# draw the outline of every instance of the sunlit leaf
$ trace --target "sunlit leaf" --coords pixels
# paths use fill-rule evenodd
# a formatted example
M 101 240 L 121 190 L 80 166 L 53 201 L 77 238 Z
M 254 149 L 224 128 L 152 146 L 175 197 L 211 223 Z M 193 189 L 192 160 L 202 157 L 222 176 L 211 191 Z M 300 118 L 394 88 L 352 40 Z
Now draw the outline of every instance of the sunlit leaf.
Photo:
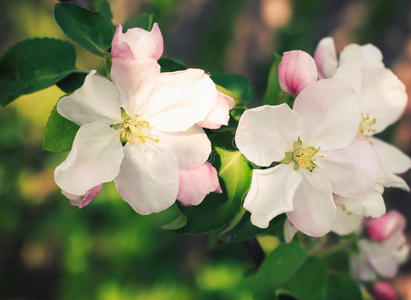
M 66 35 L 88 50 L 98 55 L 102 56 L 109 50 L 114 33 L 114 26 L 102 15 L 96 11 L 92 11 L 71 3 L 59 3 L 55 5 L 55 17 L 58 24 Z
M 7 105 L 15 99 L 22 95 L 32 93 L 49 87 L 55 84 L 74 72 L 78 72 L 75 68 L 75 64 L 76 56 L 74 48 L 70 43 L 58 39 L 43 38 L 39 39 L 31 39 L 23 41 L 13 46 L 9 50 L 0 60 L 0 101 L 2 106 Z

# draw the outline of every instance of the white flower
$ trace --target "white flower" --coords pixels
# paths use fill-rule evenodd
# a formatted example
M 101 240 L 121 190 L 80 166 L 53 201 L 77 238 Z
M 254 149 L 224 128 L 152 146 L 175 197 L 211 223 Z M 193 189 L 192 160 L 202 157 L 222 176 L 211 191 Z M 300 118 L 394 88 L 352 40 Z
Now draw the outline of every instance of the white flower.
M 217 93 L 214 83 L 202 70 L 190 69 L 184 71 L 163 73 L 145 78 L 139 77 L 138 88 L 131 86 L 129 92 L 120 94 L 117 87 L 111 82 L 92 71 L 86 78 L 83 86 L 72 94 L 61 99 L 57 106 L 58 113 L 80 126 L 67 159 L 55 171 L 55 181 L 62 190 L 73 197 L 84 195 L 92 188 L 102 183 L 114 180 L 121 197 L 132 206 L 135 211 L 142 214 L 148 214 L 166 209 L 175 202 L 179 186 L 179 167 L 184 168 L 197 167 L 206 161 L 211 151 L 211 144 L 203 130 L 195 125 L 205 117 L 216 103 Z
M 333 228 L 336 216 L 336 209 L 332 194 L 336 193 L 349 197 L 358 197 L 371 190 L 375 184 L 380 170 L 379 158 L 368 142 L 357 134 L 360 117 L 355 91 L 339 81 L 326 79 L 313 83 L 302 90 L 295 100 L 293 111 L 285 104 L 274 106 L 264 106 L 248 110 L 241 117 L 235 138 L 237 146 L 247 159 L 260 166 L 267 167 L 274 162 L 281 163 L 271 168 L 254 170 L 250 189 L 243 206 L 251 213 L 251 220 L 254 225 L 264 228 L 268 226 L 270 220 L 279 214 L 286 212 L 292 224 L 299 230 L 311 236 L 322 236 Z
M 409 191 L 409 187 L 403 179 L 395 174 L 402 174 L 411 168 L 411 159 L 397 148 L 371 136 L 381 132 L 400 118 L 405 109 L 407 102 L 407 95 L 404 85 L 391 70 L 386 69 L 382 61 L 382 55 L 379 49 L 370 44 L 362 46 L 355 44 L 351 44 L 345 47 L 341 53 L 338 62 L 333 39 L 328 37 L 321 40 L 316 50 L 315 59 L 319 73 L 322 77 L 339 79 L 356 90 L 359 96 L 361 119 L 359 126 L 359 133 L 368 139 L 380 156 L 383 165 L 379 180 L 380 184 L 386 187 L 398 187 Z

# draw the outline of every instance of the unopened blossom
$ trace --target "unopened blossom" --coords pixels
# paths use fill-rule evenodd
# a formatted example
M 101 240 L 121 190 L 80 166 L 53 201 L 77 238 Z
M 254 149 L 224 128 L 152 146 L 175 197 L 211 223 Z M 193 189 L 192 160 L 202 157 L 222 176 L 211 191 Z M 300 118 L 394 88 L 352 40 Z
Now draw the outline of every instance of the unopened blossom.
M 375 148 L 382 160 L 382 170 L 379 180 L 379 185 L 387 187 L 396 187 L 409 190 L 408 186 L 404 180 L 397 175 L 405 172 L 411 168 L 411 159 L 397 148 L 372 136 L 381 132 L 400 118 L 405 109 L 407 102 L 407 97 L 405 86 L 391 70 L 384 67 L 382 54 L 378 48 L 370 44 L 362 46 L 355 44 L 351 44 L 345 47 L 341 53 L 338 61 L 333 40 L 330 36 L 321 40 L 316 50 L 315 59 L 321 77 L 338 79 L 355 89 L 359 96 L 361 119 L 358 126 L 358 133 L 366 138 Z
M 163 38 L 159 27 L 156 22 L 150 32 L 140 28 L 133 28 L 129 29 L 124 33 L 121 25 L 118 25 L 112 43 L 112 55 L 113 59 L 112 64 L 111 77 L 118 87 L 123 98 L 134 97 L 136 91 L 143 82 L 160 74 L 160 67 L 157 61 L 162 56 L 163 50 Z M 209 192 L 220 191 L 220 187 L 218 181 L 217 172 L 211 164 L 204 164 L 200 165 L 179 166 L 180 182 L 178 194 L 178 198 L 184 205 L 193 204 L 199 204 Z M 234 106 L 234 99 L 218 91 L 217 98 L 214 105 L 203 118 L 196 123 L 198 127 L 213 129 L 217 129 L 224 125 L 228 125 L 230 109 Z M 199 97 L 198 101 L 203 101 L 203 97 Z M 218 187 L 214 186 L 217 182 Z M 192 184 L 183 184 L 188 182 Z
M 217 93 L 214 83 L 202 70 L 190 69 L 183 71 L 168 73 L 160 73 L 156 76 L 142 79 L 138 89 L 133 89 L 133 93 L 120 93 L 116 85 L 92 71 L 86 78 L 83 86 L 72 94 L 61 99 L 57 105 L 57 111 L 63 116 L 81 126 L 75 137 L 71 151 L 64 162 L 55 169 L 55 181 L 64 192 L 74 196 L 86 195 L 92 188 L 109 181 L 114 181 L 120 195 L 137 213 L 148 214 L 164 210 L 175 202 L 179 187 L 179 169 L 199 166 L 207 160 L 211 150 L 211 144 L 203 130 L 194 125 L 205 117 L 217 101 Z
M 292 51 L 284 52 L 280 63 L 278 66 L 278 78 L 281 89 L 286 92 L 292 94 L 298 94 L 307 86 L 312 83 L 316 81 L 318 77 L 316 65 L 314 59 L 307 53 L 303 51 L 299 50 L 294 50 Z
M 400 213 L 396 211 L 390 211 L 383 216 L 378 218 L 369 219 L 367 223 L 366 228 L 367 234 L 369 238 L 376 242 L 381 242 L 388 239 L 392 236 L 398 232 L 403 232 L 405 228 L 406 222 L 404 216 Z
M 373 240 L 378 236 L 378 241 L 363 239 L 358 242 L 359 253 L 351 256 L 351 266 L 355 277 L 364 280 L 373 280 L 379 276 L 385 278 L 392 278 L 397 274 L 399 265 L 403 263 L 407 259 L 409 251 L 409 246 L 404 232 L 405 224 L 405 218 L 399 217 L 397 212 L 393 213 L 389 212 L 388 217 L 382 216 L 379 221 L 370 223 L 373 228 L 371 232 Z M 374 232 L 378 230 L 382 232 L 377 234 Z M 370 234 L 370 231 L 366 231 Z
M 374 287 L 374 295 L 377 300 L 396 300 L 397 298 L 397 294 L 394 288 L 391 283 L 390 283 L 386 281 L 380 280 L 375 282 Z
M 320 80 L 308 86 L 297 96 L 292 110 L 285 104 L 274 106 L 263 106 L 245 111 L 240 120 L 235 139 L 237 146 L 247 159 L 260 166 L 271 168 L 253 170 L 252 184 L 244 202 L 244 207 L 251 212 L 251 220 L 254 225 L 263 228 L 267 227 L 271 219 L 280 214 L 286 212 L 291 223 L 299 230 L 311 236 L 322 236 L 333 228 L 336 217 L 336 209 L 333 198 L 333 192 L 350 198 L 360 196 L 371 190 L 375 184 L 380 170 L 379 158 L 367 140 L 357 135 L 358 123 L 361 118 L 355 92 L 351 88 L 336 80 Z M 273 167 L 269 167 L 275 162 L 279 163 Z

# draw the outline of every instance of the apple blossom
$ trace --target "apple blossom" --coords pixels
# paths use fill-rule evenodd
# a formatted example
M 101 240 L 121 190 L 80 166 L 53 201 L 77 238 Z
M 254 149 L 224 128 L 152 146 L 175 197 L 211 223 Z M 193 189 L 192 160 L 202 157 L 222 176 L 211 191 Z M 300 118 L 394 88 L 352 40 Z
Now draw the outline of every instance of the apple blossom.
M 217 97 L 215 85 L 202 70 L 189 69 L 184 71 L 168 73 L 161 73 L 156 76 L 143 79 L 133 98 L 124 98 L 113 83 L 92 71 L 86 78 L 83 86 L 72 94 L 61 99 L 57 105 L 57 111 L 66 118 L 80 125 L 68 157 L 55 171 L 55 181 L 64 192 L 73 195 L 84 195 L 92 188 L 100 184 L 114 180 L 118 191 L 122 198 L 131 205 L 136 212 L 146 214 L 163 210 L 175 202 L 179 186 L 179 169 L 199 166 L 207 160 L 211 150 L 211 144 L 203 130 L 194 124 L 203 119 L 215 104 Z
M 364 280 L 374 280 L 378 275 L 385 278 L 392 278 L 397 274 L 399 265 L 407 259 L 409 251 L 409 247 L 404 232 L 405 222 L 404 218 L 398 217 L 397 213 L 390 212 L 387 217 L 383 216 L 377 221 L 371 223 L 372 229 L 371 231 L 373 240 L 377 236 L 378 242 L 363 239 L 358 242 L 359 253 L 351 256 L 351 265 L 354 275 L 358 278 Z M 382 233 L 375 234 L 378 229 Z M 393 218 L 396 224 L 392 224 Z
M 295 50 L 291 51 L 285 52 L 284 51 L 282 59 L 278 67 L 278 78 L 281 89 L 286 92 L 292 94 L 298 94 L 308 85 L 316 81 L 318 77 L 317 70 L 315 62 L 311 56 L 307 53 L 303 51 L 299 50 Z
M 380 50 L 371 44 L 363 45 L 351 44 L 345 47 L 341 54 L 338 62 L 333 39 L 328 37 L 321 40 L 317 47 L 315 55 L 317 67 L 323 77 L 339 79 L 356 90 L 359 96 L 359 100 L 361 115 L 358 132 L 369 140 L 382 159 L 382 171 L 378 183 L 387 187 L 398 187 L 408 191 L 409 188 L 405 181 L 397 175 L 405 172 L 411 168 L 411 159 L 397 148 L 371 136 L 381 132 L 400 118 L 407 104 L 407 96 L 404 84 L 388 69 L 384 67 Z
M 336 209 L 333 198 L 333 193 L 351 197 L 360 196 L 369 191 L 376 184 L 377 176 L 380 171 L 380 164 L 377 154 L 365 139 L 357 135 L 358 124 L 360 115 L 355 92 L 350 88 L 339 81 L 327 79 L 318 81 L 308 86 L 297 96 L 292 110 L 285 104 L 274 106 L 263 106 L 245 111 L 240 120 L 235 139 L 238 148 L 248 160 L 262 167 L 269 167 L 274 162 L 279 162 L 274 167 L 253 170 L 252 184 L 244 202 L 244 207 L 251 212 L 251 220 L 254 225 L 263 228 L 267 227 L 271 219 L 280 214 L 286 212 L 292 224 L 299 230 L 311 236 L 321 236 L 331 230 L 335 223 Z
M 163 49 L 163 40 L 161 32 L 156 22 L 150 32 L 140 28 L 132 28 L 123 33 L 122 25 L 118 25 L 112 43 L 112 55 L 113 59 L 112 64 L 111 77 L 115 84 L 119 87 L 120 93 L 125 99 L 134 97 L 136 91 L 143 82 L 160 74 L 160 67 L 157 61 L 162 55 Z M 204 183 L 216 182 L 216 171 L 212 165 L 204 165 L 200 166 L 194 165 L 192 169 L 188 169 L 180 166 L 180 183 L 185 183 L 188 179 L 194 185 L 181 184 L 179 188 L 178 199 L 184 204 L 199 204 L 206 194 L 220 189 L 211 184 Z M 214 105 L 205 116 L 205 117 L 196 124 L 202 128 L 217 129 L 224 125 L 228 125 L 229 115 L 229 111 L 234 105 L 234 100 L 230 97 L 218 91 L 217 100 Z M 212 168 L 215 171 L 204 172 Z M 200 200 L 199 196 L 200 194 L 204 195 Z M 198 186 L 200 190 L 193 188 Z M 197 182 L 193 182 L 196 178 Z
M 397 298 L 397 294 L 392 284 L 386 281 L 378 280 L 380 281 L 375 282 L 374 287 L 374 295 L 377 300 L 396 300 Z

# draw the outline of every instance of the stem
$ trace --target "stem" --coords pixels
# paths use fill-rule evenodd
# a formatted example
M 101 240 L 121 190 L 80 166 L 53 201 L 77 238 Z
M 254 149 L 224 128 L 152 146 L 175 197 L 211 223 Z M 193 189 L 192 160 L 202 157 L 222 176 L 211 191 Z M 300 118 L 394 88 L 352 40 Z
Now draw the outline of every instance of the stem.
M 265 258 L 265 254 L 259 243 L 255 237 L 253 238 L 242 242 L 243 245 L 254 262 L 256 266 L 257 270 Z
M 355 236 L 343 240 L 338 243 L 337 243 L 330 247 L 323 250 L 317 251 L 312 254 L 322 258 L 332 255 L 341 251 L 345 250 L 351 246 L 351 245 L 357 241 L 357 237 Z

